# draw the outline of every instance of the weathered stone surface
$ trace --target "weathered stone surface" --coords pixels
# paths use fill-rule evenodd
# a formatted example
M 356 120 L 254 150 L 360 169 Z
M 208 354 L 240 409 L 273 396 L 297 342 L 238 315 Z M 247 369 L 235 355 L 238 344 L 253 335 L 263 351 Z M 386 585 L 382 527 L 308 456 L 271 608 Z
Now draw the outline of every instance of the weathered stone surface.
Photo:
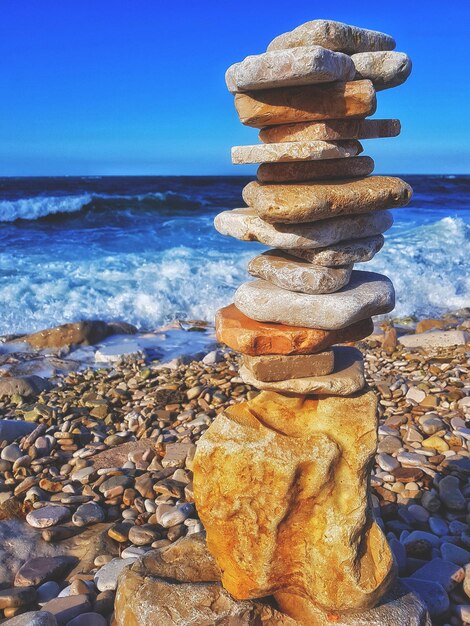
M 341 266 L 353 263 L 367 262 L 372 259 L 375 255 L 383 247 L 384 238 L 381 234 L 376 236 L 342 242 L 327 248 L 315 249 L 290 249 L 289 254 L 306 260 L 316 265 L 323 265 L 329 267 Z
M 138 330 L 133 326 L 124 322 L 115 322 L 109 323 L 99 320 L 86 320 L 81 322 L 64 324 L 53 328 L 49 328 L 38 332 L 21 337 L 21 341 L 25 341 L 33 347 L 39 349 L 69 347 L 77 345 L 93 345 L 114 334 L 134 334 Z
M 278 36 L 268 45 L 268 50 L 276 50 L 301 46 L 319 45 L 331 50 L 340 51 L 350 54 L 370 51 L 393 50 L 396 44 L 394 38 L 381 32 L 358 27 L 331 20 L 317 19 L 303 24 L 291 31 Z
M 281 355 L 310 354 L 319 352 L 339 343 L 359 341 L 372 333 L 373 329 L 372 319 L 365 319 L 343 329 L 332 331 L 269 323 L 260 323 L 246 316 L 233 304 L 218 311 L 216 317 L 216 329 L 217 339 L 236 351 L 253 356 L 266 355 Z
M 301 355 L 288 355 L 254 356 L 244 355 L 243 360 L 243 364 L 245 368 L 255 379 L 265 382 L 270 382 L 296 378 L 301 378 L 317 376 L 324 376 L 333 372 L 335 364 L 334 352 L 331 350 L 315 354 Z
M 248 271 L 251 275 L 268 281 L 284 289 L 309 294 L 332 293 L 337 291 L 348 284 L 353 268 L 353 264 L 332 268 L 313 264 L 306 260 L 296 258 L 281 250 L 271 250 L 255 257 L 248 263 Z
M 313 394 L 317 395 L 348 396 L 362 390 L 365 386 L 364 369 L 362 355 L 356 348 L 341 346 L 333 348 L 334 354 L 335 368 L 332 374 L 321 376 L 307 377 L 279 380 L 270 382 L 258 380 L 244 365 L 240 368 L 239 373 L 244 382 L 262 390 L 301 395 Z
M 43 611 L 32 611 L 21 614 L 3 622 L 4 626 L 57 626 L 57 621 L 55 617 L 52 613 Z
M 242 284 L 235 293 L 235 304 L 242 313 L 260 322 L 270 322 L 330 330 L 343 328 L 365 318 L 390 312 L 394 308 L 395 296 L 392 283 L 386 276 L 371 272 L 353 271 L 350 283 L 340 291 L 333 294 L 309 295 L 284 290 L 266 281 L 260 280 Z
M 367 469 L 376 446 L 376 398 L 371 391 L 349 398 L 330 397 L 310 399 L 299 397 L 292 398 L 269 392 L 262 392 L 254 400 L 233 406 L 218 416 L 199 442 L 194 465 L 194 492 L 199 514 L 207 532 L 208 546 L 223 573 L 222 581 L 226 589 L 237 599 L 247 599 L 271 594 L 299 620 L 300 615 L 291 611 L 291 599 L 298 594 L 308 606 L 301 606 L 303 616 L 310 610 L 339 611 L 367 608 L 375 604 L 393 580 L 393 559 L 382 532 L 374 521 L 367 493 Z M 223 495 L 218 486 L 224 482 Z M 342 575 L 341 585 L 337 578 L 340 571 Z
M 363 118 L 373 114 L 376 109 L 376 94 L 371 81 L 364 80 L 360 81 L 340 82 L 318 85 L 310 85 L 299 87 L 288 87 L 280 89 L 267 89 L 235 94 L 235 106 L 241 122 L 248 126 L 259 128 L 273 125 L 312 121 L 347 118 Z
M 248 56 L 243 61 L 230 66 L 225 75 L 226 84 L 231 93 L 267 88 L 273 88 L 304 85 L 337 81 L 348 81 L 354 79 L 356 71 L 350 56 L 315 45 L 286 50 L 277 50 L 257 55 Z
M 399 135 L 401 128 L 400 120 L 395 119 L 334 119 L 321 122 L 309 122 L 293 124 L 286 124 L 264 128 L 260 130 L 259 135 L 260 140 L 265 143 L 272 143 L 311 140 L 330 140 L 361 139 L 391 137 Z
M 32 558 L 25 562 L 16 574 L 15 581 L 15 586 L 37 586 L 50 580 L 60 580 L 64 575 L 68 571 L 75 565 L 77 559 L 73 557 L 58 556 L 56 557 L 40 557 Z
M 120 558 L 115 558 L 106 564 L 97 571 L 94 577 L 94 583 L 99 591 L 114 590 L 116 589 L 118 578 L 122 571 L 136 561 L 136 556 L 124 559 Z
M 0 397 L 7 396 L 9 397 L 15 394 L 21 395 L 27 397 L 36 396 L 43 391 L 50 388 L 50 384 L 47 380 L 35 375 L 30 376 L 14 377 L 0 377 Z
M 243 190 L 243 199 L 263 219 L 271 223 L 294 223 L 309 222 L 346 215 L 363 214 L 373 211 L 406 206 L 412 197 L 412 188 L 400 178 L 385 176 L 371 176 L 365 178 L 303 183 L 292 185 L 274 184 L 262 184 L 256 181 L 250 182 Z
M 219 583 L 220 571 L 208 551 L 203 536 L 195 534 L 180 540 L 164 549 L 153 551 L 121 575 L 116 595 L 115 616 L 117 626 L 154 626 L 157 621 L 159 626 L 197 626 L 229 623 L 234 626 L 300 626 L 298 622 L 275 609 L 270 598 L 258 601 L 234 601 Z M 335 617 L 335 624 L 342 626 L 394 626 L 405 623 L 409 626 L 426 626 L 425 609 L 414 595 L 397 583 L 375 608 L 364 612 Z M 330 616 L 319 612 L 315 623 L 321 626 L 331 626 Z M 158 553 L 167 551 L 164 557 L 159 557 Z
M 77 595 L 71 595 L 64 597 L 59 597 L 51 600 L 44 605 L 43 610 L 52 613 L 56 619 L 58 626 L 63 626 L 79 615 L 91 611 L 91 604 L 89 598 L 84 594 Z
M 470 341 L 470 333 L 465 331 L 453 330 L 447 331 L 432 331 L 424 333 L 405 335 L 399 338 L 399 343 L 408 348 L 426 348 L 447 347 L 457 345 L 463 345 Z
M 374 166 L 374 160 L 367 156 L 358 157 L 302 161 L 289 163 L 262 163 L 257 170 L 257 177 L 260 182 L 265 183 L 276 182 L 280 183 L 285 182 L 306 182 L 312 180 L 322 180 L 350 178 L 367 176 L 372 173 Z
M 70 509 L 66 507 L 57 505 L 46 505 L 44 507 L 30 511 L 26 516 L 26 520 L 28 524 L 36 528 L 45 528 L 59 524 L 64 521 L 67 521 L 71 515 Z
M 237 164 L 247 164 L 260 163 L 321 160 L 328 159 L 353 157 L 361 153 L 363 149 L 360 143 L 354 139 L 347 141 L 336 142 L 318 141 L 309 141 L 289 142 L 265 144 L 258 144 L 243 146 L 234 146 L 231 151 L 232 163 Z
M 390 211 L 375 211 L 371 213 L 340 217 L 303 224 L 271 224 L 260 218 L 252 208 L 243 208 L 223 212 L 216 216 L 214 223 L 215 228 L 222 234 L 231 236 L 246 241 L 258 241 L 271 247 L 285 249 L 295 248 L 306 249 L 323 248 L 347 240 L 352 240 L 384 233 L 393 225 L 393 217 Z
M 352 55 L 351 59 L 354 63 L 356 70 L 356 79 L 370 79 L 373 83 L 376 91 L 395 87 L 405 82 L 411 72 L 412 66 L 411 60 L 405 53 L 392 51 L 376 51 L 374 52 L 363 52 Z
M 275 609 L 266 602 L 236 602 L 220 584 L 221 572 L 207 549 L 204 537 L 198 533 L 184 538 L 167 547 L 150 552 L 120 576 L 115 605 L 115 618 L 118 626 L 199 626 L 217 624 L 230 624 L 236 626 L 251 626 L 258 624 L 265 626 L 297 626 L 295 622 Z

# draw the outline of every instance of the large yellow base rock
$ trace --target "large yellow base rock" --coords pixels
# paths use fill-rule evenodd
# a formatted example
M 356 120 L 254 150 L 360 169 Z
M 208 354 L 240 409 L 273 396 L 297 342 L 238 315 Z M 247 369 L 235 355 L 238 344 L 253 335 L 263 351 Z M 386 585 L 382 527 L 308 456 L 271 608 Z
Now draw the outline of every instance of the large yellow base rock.
M 368 609 L 376 605 L 394 579 L 393 559 L 388 544 L 374 519 L 368 496 L 370 467 L 376 447 L 376 397 L 370 390 L 351 397 L 288 397 L 272 392 L 263 392 L 251 401 L 231 407 L 218 417 L 200 440 L 194 463 L 194 495 L 199 515 L 206 529 L 208 546 L 222 572 L 222 584 L 238 600 L 274 595 L 282 610 L 301 623 L 312 624 L 311 616 L 316 613 L 338 613 Z

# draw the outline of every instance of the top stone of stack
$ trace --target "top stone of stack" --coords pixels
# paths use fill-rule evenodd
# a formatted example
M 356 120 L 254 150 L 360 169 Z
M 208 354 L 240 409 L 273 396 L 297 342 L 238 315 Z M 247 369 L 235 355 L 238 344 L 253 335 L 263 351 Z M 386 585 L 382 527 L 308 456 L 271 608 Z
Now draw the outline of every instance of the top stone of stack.
M 320 20 L 308 21 L 289 32 L 280 35 L 271 42 L 267 49 L 269 51 L 316 45 L 335 51 L 350 54 L 364 52 L 387 51 L 394 50 L 396 45 L 395 40 L 389 35 L 376 31 L 361 28 L 330 20 Z

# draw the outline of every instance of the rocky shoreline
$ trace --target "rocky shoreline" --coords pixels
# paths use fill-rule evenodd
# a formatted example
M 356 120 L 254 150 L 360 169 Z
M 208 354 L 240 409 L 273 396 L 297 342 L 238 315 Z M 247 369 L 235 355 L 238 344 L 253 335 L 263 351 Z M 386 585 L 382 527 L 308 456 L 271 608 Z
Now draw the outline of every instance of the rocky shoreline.
M 5 540 L 0 549 L 0 608 L 5 619 L 41 609 L 37 624 L 103 625 L 113 623 L 114 597 L 119 573 L 150 550 L 163 548 L 183 537 L 202 532 L 192 498 L 192 462 L 197 441 L 220 411 L 258 393 L 238 377 L 239 359 L 231 350 L 211 349 L 213 330 L 194 323 L 154 333 L 153 343 L 147 334 L 127 335 L 128 348 L 141 342 L 142 350 L 118 352 L 124 336 L 117 335 L 109 362 L 96 361 L 97 345 L 17 349 L 19 343 L 2 344 L 0 390 L 0 530 Z M 388 536 L 402 582 L 419 595 L 427 605 L 435 624 L 461 625 L 470 622 L 470 453 L 469 449 L 470 389 L 468 337 L 470 313 L 467 309 L 439 320 L 398 320 L 357 345 L 365 355 L 367 382 L 379 396 L 380 416 L 379 443 L 372 479 L 374 508 L 379 522 Z M 52 374 L 48 381 L 41 377 L 29 388 L 12 386 L 13 378 L 41 371 L 25 367 L 33 362 Z M 185 343 L 174 338 L 180 333 L 200 358 L 176 359 L 176 349 Z M 158 343 L 165 334 L 173 347 L 166 367 Z M 30 621 L 9 621 L 12 626 Z M 70 370 L 68 361 L 80 364 Z M 189 329 L 202 331 L 187 335 Z

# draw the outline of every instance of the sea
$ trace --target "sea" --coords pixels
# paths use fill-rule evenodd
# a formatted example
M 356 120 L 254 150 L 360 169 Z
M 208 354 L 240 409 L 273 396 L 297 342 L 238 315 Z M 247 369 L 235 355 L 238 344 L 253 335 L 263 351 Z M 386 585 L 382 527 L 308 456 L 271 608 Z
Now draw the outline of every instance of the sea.
M 175 320 L 212 320 L 217 309 L 232 302 L 236 287 L 248 279 L 247 261 L 265 248 L 261 244 L 244 242 L 217 234 L 213 226 L 214 216 L 221 211 L 242 206 L 241 190 L 250 177 L 94 177 L 0 178 L 0 335 L 31 332 L 63 323 L 85 319 L 122 320 L 133 324 L 142 330 L 153 330 Z M 397 302 L 393 317 L 428 317 L 470 306 L 470 176 L 402 176 L 414 189 L 413 199 L 407 207 L 393 210 L 395 223 L 387 233 L 385 246 L 373 260 L 360 268 L 387 274 L 396 286 Z

